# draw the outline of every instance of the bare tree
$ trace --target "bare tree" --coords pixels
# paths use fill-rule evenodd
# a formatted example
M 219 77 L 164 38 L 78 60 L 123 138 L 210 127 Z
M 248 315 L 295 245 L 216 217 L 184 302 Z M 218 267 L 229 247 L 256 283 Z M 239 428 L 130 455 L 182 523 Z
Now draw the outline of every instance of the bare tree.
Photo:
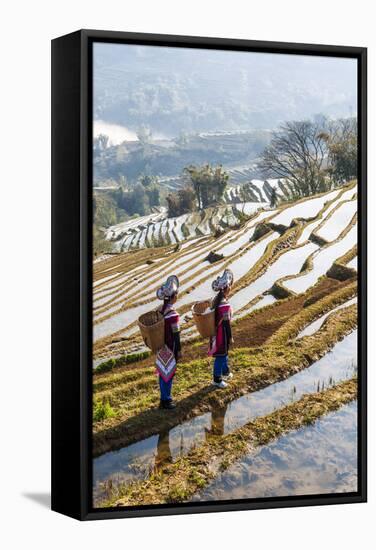
M 317 123 L 309 121 L 294 121 L 284 123 L 273 135 L 270 145 L 265 149 L 259 166 L 265 177 L 282 178 L 290 182 L 296 196 L 308 196 L 326 190 L 330 184 L 327 177 L 328 147 L 327 135 L 322 126 Z

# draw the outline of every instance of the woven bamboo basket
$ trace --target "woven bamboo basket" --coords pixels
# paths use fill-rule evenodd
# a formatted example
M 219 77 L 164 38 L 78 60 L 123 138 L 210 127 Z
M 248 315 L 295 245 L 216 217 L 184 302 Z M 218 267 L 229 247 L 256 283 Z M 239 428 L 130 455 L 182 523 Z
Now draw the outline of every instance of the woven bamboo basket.
M 193 318 L 197 329 L 199 333 L 202 337 L 209 337 L 214 336 L 216 331 L 215 324 L 215 311 L 211 309 L 211 302 L 208 300 L 195 303 L 192 308 Z
M 165 324 L 163 315 L 158 311 L 149 311 L 139 317 L 138 321 L 138 325 L 145 345 L 151 349 L 155 353 L 164 346 L 165 342 L 165 332 L 164 328 Z

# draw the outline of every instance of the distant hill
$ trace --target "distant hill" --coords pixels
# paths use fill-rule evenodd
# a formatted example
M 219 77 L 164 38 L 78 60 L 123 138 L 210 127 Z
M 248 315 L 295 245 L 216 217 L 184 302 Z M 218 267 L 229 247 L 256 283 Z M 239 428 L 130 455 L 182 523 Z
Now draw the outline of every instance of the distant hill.
M 202 165 L 206 163 L 227 165 L 232 164 L 245 164 L 250 165 L 258 156 L 269 142 L 271 135 L 270 131 L 254 130 L 255 131 L 211 134 L 196 134 L 184 136 L 184 139 L 170 140 L 154 140 L 146 144 L 138 141 L 131 141 L 108 147 L 102 150 L 94 150 L 94 185 L 107 180 L 112 180 L 118 181 L 120 176 L 124 176 L 129 182 L 135 182 L 143 174 L 149 174 L 164 177 L 172 177 L 179 176 L 185 167 L 192 164 Z
M 135 46 L 98 43 L 94 48 L 94 117 L 106 122 L 121 125 L 134 132 L 142 125 L 149 126 L 154 134 L 170 138 L 186 133 L 225 130 L 248 130 L 252 128 L 267 128 L 272 129 L 285 120 L 310 118 L 319 113 L 335 118 L 348 116 L 356 111 L 356 61 L 349 59 L 240 52 Z

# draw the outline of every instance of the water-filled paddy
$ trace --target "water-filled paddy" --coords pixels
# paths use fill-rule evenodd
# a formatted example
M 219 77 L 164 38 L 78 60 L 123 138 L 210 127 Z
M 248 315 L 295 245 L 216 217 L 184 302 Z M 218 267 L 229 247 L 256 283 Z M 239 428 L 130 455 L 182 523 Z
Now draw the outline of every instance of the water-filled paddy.
M 316 232 L 322 238 L 329 242 L 334 240 L 338 238 L 341 233 L 348 225 L 355 214 L 357 210 L 357 201 L 351 201 L 345 202 L 339 206 L 333 213 L 323 224 Z
M 218 408 L 183 423 L 169 431 L 165 431 L 119 450 L 107 453 L 94 460 L 94 483 L 96 494 L 101 495 L 101 482 L 111 479 L 112 483 L 127 482 L 137 479 L 144 479 L 154 468 L 156 464 L 160 464 L 165 460 L 173 460 L 187 453 L 193 446 L 205 441 L 208 434 L 224 435 L 231 432 L 257 417 L 266 415 L 286 404 L 299 399 L 304 394 L 313 393 L 320 389 L 324 389 L 351 377 L 356 373 L 357 365 L 357 331 L 355 331 L 334 346 L 333 350 L 308 368 L 282 381 L 255 392 L 244 395 L 222 408 Z
M 356 255 L 349 263 L 348 261 L 347 267 L 349 267 L 356 270 L 358 269 L 358 258 Z
M 309 287 L 314 285 L 320 276 L 325 274 L 331 266 L 333 262 L 351 249 L 357 243 L 357 224 L 355 224 L 346 235 L 340 240 L 320 250 L 313 258 L 313 269 L 304 274 L 288 280 L 284 282 L 284 286 L 290 290 L 297 293 L 305 292 Z
M 232 465 L 228 470 L 218 475 L 208 487 L 193 497 L 192 501 L 209 501 L 213 500 L 255 498 L 351 492 L 357 491 L 357 401 L 344 406 L 339 410 L 317 420 L 314 424 L 289 433 L 272 442 L 250 453 L 246 457 Z
M 237 292 L 235 292 L 231 298 L 231 303 L 235 311 L 239 309 L 254 298 L 270 289 L 277 280 L 285 276 L 299 273 L 300 270 L 308 256 L 319 248 L 316 244 L 309 242 L 297 248 L 289 250 L 283 254 L 268 268 L 266 272 L 248 286 Z
M 294 218 L 301 218 L 305 219 L 314 218 L 321 210 L 326 202 L 332 200 L 341 192 L 337 190 L 316 198 L 306 200 L 285 209 L 273 219 L 273 223 L 284 225 L 288 227 Z
M 335 312 L 352 305 L 357 303 L 357 297 L 355 297 L 334 308 L 317 319 L 308 325 L 297 335 L 297 339 L 302 337 L 311 335 L 318 331 L 321 327 L 328 316 Z

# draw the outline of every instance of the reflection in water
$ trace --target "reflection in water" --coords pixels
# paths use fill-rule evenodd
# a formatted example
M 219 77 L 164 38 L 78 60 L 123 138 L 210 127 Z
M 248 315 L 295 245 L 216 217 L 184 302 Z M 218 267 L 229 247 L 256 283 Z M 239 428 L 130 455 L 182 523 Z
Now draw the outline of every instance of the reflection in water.
M 357 329 L 335 345 L 333 349 L 309 368 L 305 369 L 283 381 L 271 385 L 261 390 L 247 394 L 229 404 L 228 410 L 225 421 L 225 433 L 229 433 L 255 418 L 268 414 L 292 401 L 300 399 L 302 395 L 316 392 L 332 386 L 341 381 L 351 378 L 357 371 Z
M 106 484 L 112 487 L 119 484 L 147 478 L 149 474 L 164 462 L 164 457 L 171 461 L 185 454 L 196 445 L 202 443 L 206 436 L 206 429 L 210 429 L 211 413 L 206 413 L 173 428 L 169 432 L 165 431 L 156 436 L 152 436 L 116 451 L 106 453 L 93 460 L 94 499 L 102 499 L 106 494 Z
M 314 425 L 305 427 L 281 437 L 275 441 L 252 452 L 234 464 L 226 471 L 221 474 L 204 490 L 193 497 L 192 501 L 205 501 L 226 499 L 258 498 L 282 496 L 350 492 L 357 491 L 357 402 L 353 402 L 316 421 Z
M 99 499 L 104 497 L 106 493 L 106 483 L 111 487 L 123 483 L 127 483 L 139 479 L 145 479 L 153 469 L 156 450 L 158 440 L 158 436 L 153 436 L 113 452 L 105 454 L 93 460 L 93 477 L 94 489 L 93 494 L 95 499 Z
M 170 447 L 169 438 L 169 430 L 160 433 L 158 437 L 157 452 L 155 458 L 155 469 L 158 469 L 162 465 L 167 463 L 171 463 L 173 459 Z
M 302 395 L 319 391 L 352 377 L 356 371 L 357 353 L 357 329 L 335 345 L 333 349 L 310 367 L 282 381 L 271 385 L 261 390 L 244 395 L 225 406 L 186 421 L 170 430 L 140 441 L 117 451 L 110 452 L 94 459 L 93 475 L 94 481 L 94 494 L 96 499 L 105 495 L 105 484 L 110 480 L 110 486 L 145 478 L 157 467 L 166 461 L 175 461 L 178 457 L 186 454 L 195 446 L 205 441 L 209 435 L 223 435 L 231 432 L 258 417 L 263 416 L 288 403 L 299 399 Z
M 209 435 L 220 436 L 224 435 L 225 431 L 225 418 L 227 410 L 227 404 L 223 407 L 217 408 L 212 411 L 211 420 L 211 428 L 206 430 L 206 434 Z

